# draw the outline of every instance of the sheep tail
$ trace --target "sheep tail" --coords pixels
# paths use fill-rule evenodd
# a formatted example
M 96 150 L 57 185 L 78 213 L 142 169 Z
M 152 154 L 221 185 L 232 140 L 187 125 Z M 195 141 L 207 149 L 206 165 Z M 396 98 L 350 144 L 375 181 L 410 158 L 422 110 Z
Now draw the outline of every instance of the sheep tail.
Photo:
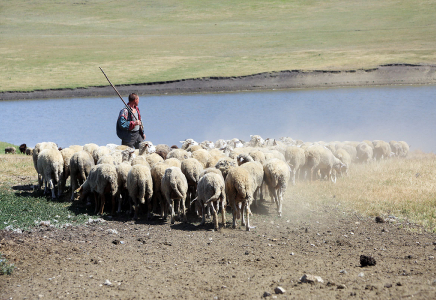
M 180 191 L 179 190 L 177 182 L 170 182 L 171 187 L 172 191 L 174 191 L 176 194 L 178 196 L 174 198 L 178 199 L 183 199 L 184 197 Z
M 212 201 L 216 201 L 219 200 L 221 194 L 221 190 L 219 189 L 215 189 L 215 193 L 211 198 L 206 201 L 206 203 L 208 203 Z

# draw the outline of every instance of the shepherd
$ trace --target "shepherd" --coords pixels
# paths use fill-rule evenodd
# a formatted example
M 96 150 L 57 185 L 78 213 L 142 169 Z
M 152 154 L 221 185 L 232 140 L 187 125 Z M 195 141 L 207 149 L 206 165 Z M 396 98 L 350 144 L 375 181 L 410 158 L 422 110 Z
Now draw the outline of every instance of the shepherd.
M 145 140 L 145 136 L 140 113 L 138 105 L 139 105 L 139 98 L 137 94 L 133 93 L 129 94 L 129 100 L 128 104 L 126 104 L 119 92 L 111 82 L 101 67 L 100 69 L 106 78 L 109 83 L 120 98 L 125 106 L 120 112 L 117 120 L 116 127 L 116 131 L 117 135 L 122 141 L 121 145 L 126 145 L 132 148 L 139 149 L 139 144 Z
M 129 101 L 127 104 L 128 107 L 125 107 L 120 111 L 117 122 L 117 133 L 118 137 L 122 140 L 122 145 L 126 145 L 132 148 L 139 149 L 139 144 L 144 141 L 146 136 L 142 130 L 140 130 L 142 126 L 142 121 L 140 111 L 138 106 L 139 104 L 139 97 L 136 93 L 132 93 L 128 96 Z

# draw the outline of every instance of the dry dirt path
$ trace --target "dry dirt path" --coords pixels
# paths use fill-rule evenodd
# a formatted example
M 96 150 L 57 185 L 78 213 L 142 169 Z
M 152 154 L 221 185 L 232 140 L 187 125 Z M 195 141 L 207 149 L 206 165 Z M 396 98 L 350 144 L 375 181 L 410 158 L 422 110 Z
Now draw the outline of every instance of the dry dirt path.
M 426 233 L 417 233 L 420 229 L 395 222 L 378 223 L 372 218 L 365 218 L 350 214 L 333 207 L 322 207 L 314 211 L 296 199 L 287 200 L 288 213 L 282 218 L 275 217 L 273 205 L 264 201 L 251 219 L 256 228 L 250 232 L 244 231 L 242 227 L 236 229 L 226 228 L 216 232 L 210 222 L 204 227 L 199 227 L 195 224 L 180 224 L 170 225 L 157 219 L 150 223 L 136 222 L 128 220 L 112 220 L 64 229 L 40 228 L 30 233 L 16 234 L 0 231 L 0 251 L 17 267 L 12 276 L 0 275 L 0 299 L 97 299 L 258 299 L 262 297 L 284 299 L 397 299 L 401 298 L 434 299 L 436 295 L 435 235 Z M 306 274 L 318 276 L 324 281 L 312 284 L 300 282 L 301 277 Z M 361 267 L 360 255 L 372 256 L 376 262 L 375 266 Z M 275 294 L 274 290 L 280 286 L 285 290 L 283 294 Z

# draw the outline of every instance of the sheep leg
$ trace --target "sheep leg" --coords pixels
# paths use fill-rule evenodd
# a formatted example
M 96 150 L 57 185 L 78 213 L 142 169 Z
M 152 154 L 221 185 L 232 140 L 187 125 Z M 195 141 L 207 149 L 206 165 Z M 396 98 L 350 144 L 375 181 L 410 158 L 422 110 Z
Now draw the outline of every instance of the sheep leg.
M 76 183 L 75 177 L 74 179 L 72 174 L 71 173 L 70 180 L 71 192 L 71 196 L 70 201 L 73 201 L 74 200 L 74 196 Z
M 182 209 L 182 212 L 183 222 L 185 222 L 186 224 L 187 220 L 186 205 L 185 206 L 186 200 L 186 198 L 184 198 L 180 200 Z
M 250 231 L 250 230 L 255 228 L 255 226 L 250 226 L 249 219 L 249 201 L 245 201 L 244 207 L 243 209 L 246 213 L 247 217 L 246 215 L 247 220 L 246 225 L 246 231 Z
M 218 220 L 217 212 L 214 207 L 213 202 L 210 202 L 210 205 L 213 215 L 214 229 L 217 230 L 219 229 Z M 218 210 L 218 205 L 217 208 Z
M 205 215 L 205 211 L 206 211 L 203 203 L 202 202 L 201 200 L 200 206 L 202 216 L 202 220 L 200 224 L 198 225 L 203 226 L 205 223 L 205 219 L 206 219 Z M 198 200 L 199 201 L 200 203 L 200 200 Z
M 114 216 L 115 214 L 116 202 L 116 198 L 119 198 L 116 195 L 112 195 L 112 202 L 111 215 Z
M 152 203 L 152 199 L 148 199 L 147 201 L 148 203 L 148 209 L 147 216 L 147 220 L 151 220 L 152 218 L 152 211 L 153 207 Z
M 94 194 L 95 202 L 95 209 L 94 213 L 97 214 L 99 207 L 99 196 L 96 192 L 92 193 Z
M 245 203 L 239 202 L 239 206 L 238 210 L 240 211 L 241 217 L 241 226 L 246 226 L 245 217 L 246 207 Z M 247 211 L 247 215 L 248 217 L 248 213 Z
M 51 191 L 52 197 L 52 199 L 56 199 L 56 195 L 55 194 L 53 181 L 51 178 L 49 181 L 49 187 Z
M 171 201 L 169 205 L 170 206 L 171 220 L 171 224 L 174 224 L 175 222 L 175 218 L 174 205 L 174 201 L 172 198 Z
M 282 215 L 282 210 L 283 194 L 283 189 L 281 186 L 278 191 L 278 216 L 281 217 Z
M 236 228 L 237 211 L 237 207 L 235 203 L 233 203 L 232 210 L 233 219 L 232 228 Z
M 103 215 L 104 208 L 105 202 L 105 193 L 102 193 L 101 198 L 100 210 L 99 215 Z
M 117 214 L 120 214 L 121 212 L 121 208 L 123 200 L 122 194 L 120 192 L 118 199 L 118 205 Z
M 226 214 L 225 205 L 224 201 L 221 201 L 221 206 L 222 220 L 223 228 L 227 227 L 226 226 L 226 216 L 225 216 Z

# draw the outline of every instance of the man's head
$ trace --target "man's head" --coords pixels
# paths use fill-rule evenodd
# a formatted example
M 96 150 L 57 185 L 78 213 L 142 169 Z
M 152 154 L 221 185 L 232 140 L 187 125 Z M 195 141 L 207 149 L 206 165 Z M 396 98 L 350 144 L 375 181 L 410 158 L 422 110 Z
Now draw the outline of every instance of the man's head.
M 131 93 L 129 96 L 129 104 L 135 103 L 136 105 L 136 107 L 139 103 L 139 98 L 137 94 L 135 93 Z

